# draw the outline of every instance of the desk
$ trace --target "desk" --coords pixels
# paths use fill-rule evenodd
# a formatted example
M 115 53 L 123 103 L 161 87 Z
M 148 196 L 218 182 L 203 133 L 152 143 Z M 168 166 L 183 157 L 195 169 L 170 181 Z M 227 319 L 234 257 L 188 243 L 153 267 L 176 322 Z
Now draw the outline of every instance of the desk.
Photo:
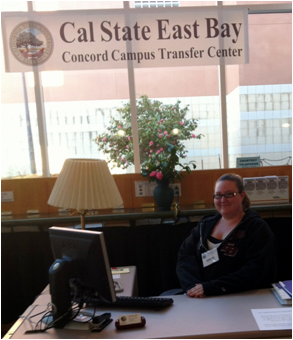
M 160 311 L 115 308 L 111 310 L 113 322 L 100 333 L 92 333 L 87 330 L 50 329 L 44 333 L 28 334 L 24 334 L 25 330 L 32 329 L 28 321 L 23 321 L 15 331 L 11 338 L 26 339 L 55 338 L 101 338 L 105 339 L 118 338 L 136 339 L 149 338 L 264 338 L 285 337 L 292 338 L 292 330 L 260 331 L 250 309 L 275 308 L 288 308 L 281 306 L 273 294 L 270 289 L 262 289 L 224 296 L 212 297 L 208 297 L 201 299 L 193 299 L 183 295 L 171 296 L 174 300 L 174 305 Z M 121 315 L 139 313 L 146 318 L 146 326 L 143 328 L 120 331 L 116 331 L 114 321 Z M 40 300 L 36 300 L 36 302 L 26 310 L 25 315 L 32 315 L 44 310 L 45 303 L 50 301 L 50 294 L 44 294 Z M 110 310 L 104 308 L 99 308 L 98 314 L 100 314 Z
M 117 269 L 128 268 L 130 273 L 120 274 L 113 274 L 113 281 L 117 281 L 122 285 L 123 291 L 115 294 L 118 296 L 138 296 L 137 277 L 136 266 L 128 266 L 126 267 L 117 267 Z M 22 314 L 25 315 L 38 306 L 43 306 L 42 308 L 47 305 L 47 303 L 51 301 L 50 289 L 48 284 L 43 291 L 39 296 L 38 295 L 32 305 L 27 308 L 27 310 Z M 13 333 L 14 334 L 20 325 L 22 325 L 23 319 L 19 318 L 7 333 L 4 338 L 10 339 Z
M 126 266 L 130 264 L 137 267 L 138 291 L 140 296 L 156 296 L 163 292 L 180 286 L 176 273 L 176 266 L 179 249 L 182 243 L 190 234 L 192 229 L 196 226 L 197 222 L 188 222 L 176 225 L 170 224 L 144 225 L 132 227 L 102 227 L 94 230 L 103 232 L 107 248 L 110 266 Z M 41 292 L 48 283 L 48 271 L 54 260 L 49 239 L 48 226 L 43 225 L 26 227 L 22 226 L 14 227 L 2 227 L 2 246 L 1 250 L 2 258 L 2 295 L 1 299 L 2 309 L 6 312 L 1 314 L 2 323 L 6 324 L 16 321 L 18 317 L 27 307 L 33 303 L 35 296 Z M 276 218 L 265 218 L 276 238 L 278 247 L 277 252 L 278 274 L 278 280 L 288 280 L 292 278 L 292 216 Z

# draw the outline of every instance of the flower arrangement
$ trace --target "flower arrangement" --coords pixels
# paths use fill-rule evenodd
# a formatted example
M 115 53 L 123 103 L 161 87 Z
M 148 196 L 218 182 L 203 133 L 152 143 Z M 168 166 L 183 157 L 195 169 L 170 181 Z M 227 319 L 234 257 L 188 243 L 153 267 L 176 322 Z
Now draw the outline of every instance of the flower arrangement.
M 188 111 L 188 105 L 181 109 L 179 100 L 173 105 L 167 105 L 155 100 L 150 100 L 147 96 L 143 95 L 138 99 L 136 104 L 140 154 L 141 170 L 143 176 L 149 177 L 150 181 L 165 178 L 172 182 L 176 179 L 182 179 L 181 170 L 186 170 L 188 174 L 191 170 L 189 164 L 195 168 L 194 162 L 182 165 L 179 161 L 180 158 L 184 158 L 188 155 L 184 141 L 194 138 L 200 139 L 202 135 L 195 135 L 194 131 L 197 127 L 197 120 L 193 119 L 186 119 L 186 115 Z M 120 119 L 111 117 L 110 122 L 106 132 L 99 135 L 95 140 L 99 150 L 101 150 L 108 155 L 109 163 L 113 161 L 113 167 L 120 167 L 125 169 L 134 162 L 131 120 L 130 102 L 116 110 L 120 115 Z M 180 170 L 176 170 L 176 168 L 180 167 Z
M 179 161 L 178 151 L 175 146 L 168 143 L 168 152 L 162 152 L 155 154 L 151 155 L 148 161 L 143 164 L 141 171 L 143 177 L 148 177 L 150 181 L 166 180 L 173 183 L 175 179 L 181 180 L 183 177 L 181 171 L 184 170 L 190 175 L 191 170 L 190 166 L 191 164 L 194 170 L 196 167 L 195 162 L 192 161 L 187 164 L 182 165 Z M 176 167 L 178 168 L 179 165 L 181 170 L 177 170 Z

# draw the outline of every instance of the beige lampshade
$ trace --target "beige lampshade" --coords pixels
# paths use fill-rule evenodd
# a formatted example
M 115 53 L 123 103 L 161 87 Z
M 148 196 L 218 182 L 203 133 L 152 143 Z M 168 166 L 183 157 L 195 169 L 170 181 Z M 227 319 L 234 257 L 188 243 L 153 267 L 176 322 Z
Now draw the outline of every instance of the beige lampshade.
M 124 203 L 120 194 L 113 177 L 110 172 L 107 164 L 105 160 L 93 159 L 66 159 L 49 198 L 48 203 L 53 206 L 71 209 L 77 209 L 78 211 L 98 209 L 106 209 L 120 206 Z

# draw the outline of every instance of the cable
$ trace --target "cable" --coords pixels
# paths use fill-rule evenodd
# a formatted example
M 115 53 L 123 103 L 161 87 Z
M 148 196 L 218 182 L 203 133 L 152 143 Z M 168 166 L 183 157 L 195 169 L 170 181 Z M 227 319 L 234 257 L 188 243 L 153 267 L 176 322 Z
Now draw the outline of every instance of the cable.
M 54 316 L 55 313 L 52 307 L 52 303 L 48 303 L 46 309 L 41 312 L 35 314 L 30 316 L 20 316 L 31 323 L 31 329 L 25 333 L 31 333 L 44 332 L 52 328 L 65 317 L 68 317 L 68 313 L 72 312 L 72 314 L 65 322 L 69 322 L 76 318 L 80 312 L 83 306 L 90 297 L 92 295 L 90 291 L 85 291 L 79 290 L 80 294 L 80 299 L 78 303 L 75 302 L 77 297 L 78 289 L 77 285 L 73 284 L 74 292 L 74 296 L 70 308 L 62 315 L 55 320 L 49 322 L 49 318 Z M 93 320 L 95 316 L 96 310 L 96 306 L 92 306 L 94 307 L 93 313 L 89 320 L 81 322 L 83 323 L 87 323 Z M 43 314 L 41 318 L 36 322 L 31 319 L 41 314 Z M 44 328 L 41 327 L 44 323 Z M 32 325 L 35 324 L 35 327 Z
M 262 160 L 275 161 L 280 161 L 284 160 L 288 158 L 290 159 L 293 157 L 290 156 L 288 156 L 282 159 L 276 160 L 271 160 L 266 158 L 260 159 Z
M 289 165 L 289 163 L 292 158 L 293 157 L 289 156 L 287 157 L 286 157 L 282 159 L 276 160 L 272 160 L 264 158 L 260 160 L 263 164 L 263 162 L 271 166 L 276 166 L 273 164 L 271 164 L 267 161 L 274 162 L 278 162 L 283 161 L 288 159 L 287 165 Z
M 28 333 L 35 332 L 44 332 L 48 329 L 53 328 L 56 323 L 60 321 L 66 316 L 67 316 L 70 311 L 74 311 L 77 307 L 74 307 L 75 302 L 72 302 L 70 307 L 65 313 L 55 320 L 49 322 L 49 317 L 53 317 L 55 313 L 52 307 L 52 303 L 48 303 L 47 306 L 46 310 L 33 315 L 28 318 L 30 322 L 31 324 L 36 322 L 30 320 L 30 319 L 34 317 L 43 313 L 42 317 L 39 320 L 36 324 L 34 330 L 28 331 Z M 69 318 L 68 322 L 72 320 L 72 319 L 76 317 L 80 310 L 80 306 L 78 306 L 77 313 Z M 77 289 L 76 285 L 73 285 L 74 289 L 74 297 L 75 297 L 77 293 Z M 45 325 L 43 329 L 42 328 L 42 324 L 44 324 Z

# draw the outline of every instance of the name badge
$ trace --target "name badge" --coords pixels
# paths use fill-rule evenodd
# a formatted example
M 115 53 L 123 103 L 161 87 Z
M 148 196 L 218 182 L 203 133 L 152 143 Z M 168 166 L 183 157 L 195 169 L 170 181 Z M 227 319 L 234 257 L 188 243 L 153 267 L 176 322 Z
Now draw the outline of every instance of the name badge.
M 214 248 L 204 253 L 202 253 L 202 258 L 203 266 L 206 267 L 220 260 L 218 255 L 217 248 Z

